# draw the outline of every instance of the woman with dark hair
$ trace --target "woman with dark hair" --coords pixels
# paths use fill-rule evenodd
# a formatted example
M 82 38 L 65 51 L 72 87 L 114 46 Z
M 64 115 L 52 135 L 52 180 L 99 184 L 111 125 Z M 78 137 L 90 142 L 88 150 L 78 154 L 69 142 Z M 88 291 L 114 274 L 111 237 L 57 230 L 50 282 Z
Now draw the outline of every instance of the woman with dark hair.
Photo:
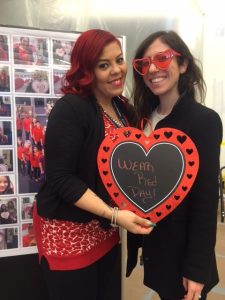
M 17 221 L 17 212 L 15 200 L 9 200 L 7 204 L 7 207 L 9 214 L 10 223 L 16 223 Z
M 17 64 L 22 64 L 29 65 L 33 64 L 34 60 L 34 58 L 33 53 L 35 49 L 30 45 L 30 41 L 29 37 L 20 36 L 20 43 L 15 45 L 14 48 L 14 63 Z
M 112 34 L 104 30 L 94 29 L 82 33 L 76 42 L 71 55 L 71 67 L 66 74 L 63 90 L 65 95 L 57 101 L 49 116 L 45 138 L 45 165 L 46 179 L 37 196 L 37 211 L 34 207 L 34 223 L 37 243 L 41 264 L 47 284 L 50 298 L 55 300 L 59 299 L 100 300 L 120 299 L 120 292 L 119 231 L 115 226 L 119 225 L 133 233 L 148 234 L 151 230 L 149 221 L 139 217 L 132 212 L 125 210 L 118 211 L 117 207 L 111 200 L 100 178 L 97 166 L 97 157 L 98 149 L 104 137 L 119 127 L 127 126 L 133 115 L 133 111 L 126 98 L 122 96 L 127 70 L 119 40 Z
M 2 205 L 1 203 L 0 210 L 0 224 L 9 224 L 10 222 L 10 214 L 8 210 L 7 205 L 3 203 Z
M 0 176 L 0 195 L 9 194 L 13 194 L 14 192 L 13 184 L 12 183 L 9 176 Z
M 155 129 L 168 127 L 180 130 L 189 136 L 195 144 L 199 153 L 200 165 L 197 177 L 192 188 L 181 204 L 165 218 L 160 221 L 154 231 L 149 235 L 141 238 L 128 233 L 128 255 L 127 276 L 129 276 L 137 261 L 137 249 L 142 246 L 144 267 L 144 284 L 156 291 L 162 300 L 189 300 L 206 299 L 206 295 L 218 281 L 218 276 L 214 250 L 216 239 L 218 196 L 219 189 L 218 184 L 220 146 L 222 139 L 222 124 L 220 118 L 216 112 L 202 105 L 206 90 L 201 70 L 187 46 L 177 33 L 170 31 L 158 31 L 148 36 L 137 49 L 133 62 L 134 72 L 134 90 L 133 95 L 135 108 L 138 116 L 137 125 L 144 119 L 148 119 L 145 125 L 144 132 L 147 136 Z

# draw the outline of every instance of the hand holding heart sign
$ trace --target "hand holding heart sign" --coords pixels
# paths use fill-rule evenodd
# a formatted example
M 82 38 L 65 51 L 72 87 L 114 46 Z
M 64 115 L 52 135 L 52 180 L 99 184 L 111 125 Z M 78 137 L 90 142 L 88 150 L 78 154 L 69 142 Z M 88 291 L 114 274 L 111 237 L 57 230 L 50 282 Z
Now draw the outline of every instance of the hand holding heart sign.
M 109 135 L 104 139 L 99 149 L 98 156 L 98 166 L 101 178 L 108 192 L 120 209 L 125 209 L 133 211 L 139 216 L 147 218 L 156 223 L 173 211 L 183 200 L 191 188 L 194 182 L 198 171 L 199 163 L 199 159 L 197 150 L 193 142 L 184 132 L 171 128 L 164 128 L 153 131 L 151 135 L 147 137 L 139 130 L 131 127 L 121 128 L 116 130 L 114 140 Z

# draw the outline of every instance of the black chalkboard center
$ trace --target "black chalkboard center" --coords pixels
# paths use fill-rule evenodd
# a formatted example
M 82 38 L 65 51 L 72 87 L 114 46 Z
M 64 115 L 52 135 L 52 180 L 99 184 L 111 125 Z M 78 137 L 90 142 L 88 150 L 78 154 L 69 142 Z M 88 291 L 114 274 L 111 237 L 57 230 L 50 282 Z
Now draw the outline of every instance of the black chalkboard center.
M 179 184 L 183 176 L 185 168 L 185 160 L 183 154 L 177 146 L 168 142 L 163 142 L 153 145 L 147 153 L 140 144 L 133 142 L 124 142 L 117 145 L 113 151 L 110 158 L 110 167 L 112 175 L 119 189 L 132 204 L 139 208 L 142 212 L 147 213 L 158 205 L 167 200 Z

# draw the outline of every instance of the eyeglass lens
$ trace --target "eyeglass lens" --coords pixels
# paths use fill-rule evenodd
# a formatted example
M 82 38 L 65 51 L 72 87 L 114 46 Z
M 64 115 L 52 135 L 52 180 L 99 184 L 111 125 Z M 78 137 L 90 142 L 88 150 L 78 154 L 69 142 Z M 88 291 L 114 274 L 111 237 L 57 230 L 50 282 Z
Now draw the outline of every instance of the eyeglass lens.
M 164 70 L 168 68 L 171 62 L 174 55 L 181 56 L 179 55 L 181 54 L 177 53 L 171 49 L 169 49 L 163 52 L 159 53 L 157 53 L 152 59 L 149 57 L 145 57 L 141 59 L 136 59 L 133 61 L 133 65 L 135 69 L 139 74 L 144 75 L 147 73 L 152 63 L 158 68 Z

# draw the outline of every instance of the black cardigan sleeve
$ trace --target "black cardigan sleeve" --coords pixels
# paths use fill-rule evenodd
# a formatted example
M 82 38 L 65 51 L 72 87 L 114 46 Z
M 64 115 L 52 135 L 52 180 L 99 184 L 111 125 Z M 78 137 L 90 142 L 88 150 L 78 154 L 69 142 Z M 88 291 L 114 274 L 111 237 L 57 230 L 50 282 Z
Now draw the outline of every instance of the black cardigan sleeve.
M 69 97 L 70 96 L 65 96 L 56 103 L 49 116 L 46 134 L 45 152 L 46 174 L 46 182 L 52 194 L 57 194 L 57 198 L 70 204 L 74 204 L 84 193 L 87 189 L 87 185 L 77 177 L 77 171 L 79 158 L 87 132 L 87 111 L 85 111 L 85 100 L 81 99 L 77 96 Z
M 193 124 L 193 130 L 192 137 L 198 149 L 200 161 L 199 171 L 194 185 L 189 196 L 188 227 L 187 238 L 188 236 L 185 258 L 183 266 L 183 276 L 191 280 L 202 283 L 207 282 L 210 268 L 210 264 L 215 257 L 213 257 L 216 238 L 217 213 L 219 197 L 219 187 L 218 179 L 220 163 L 219 159 L 220 151 L 220 147 L 222 139 L 222 124 L 219 115 L 210 109 L 206 109 L 204 113 L 199 115 L 200 119 L 196 119 L 197 124 Z

